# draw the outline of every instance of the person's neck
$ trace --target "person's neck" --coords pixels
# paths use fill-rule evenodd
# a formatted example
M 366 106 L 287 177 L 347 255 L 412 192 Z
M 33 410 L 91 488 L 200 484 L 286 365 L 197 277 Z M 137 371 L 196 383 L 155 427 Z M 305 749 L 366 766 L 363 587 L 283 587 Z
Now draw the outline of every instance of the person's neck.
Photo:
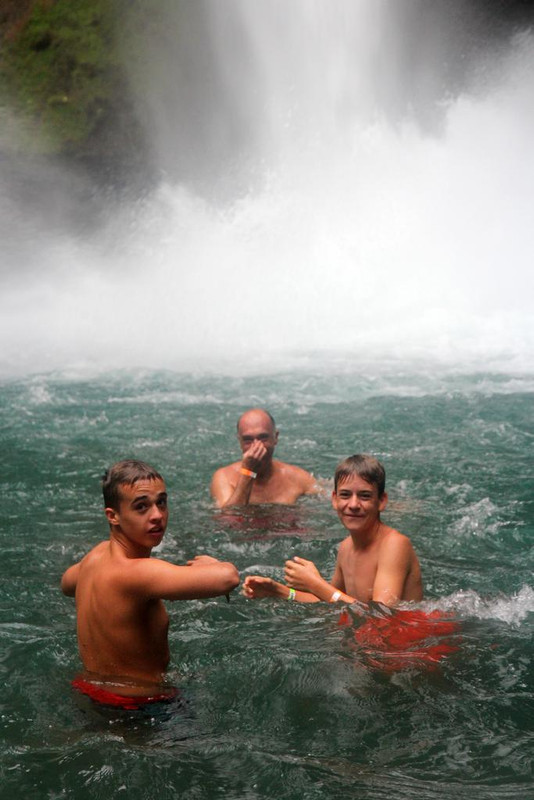
M 363 550 L 367 549 L 379 539 L 381 532 L 383 526 L 379 517 L 369 528 L 369 529 L 355 533 L 350 534 L 353 544 L 356 549 Z
M 149 558 L 151 554 L 152 548 L 143 546 L 131 541 L 118 526 L 112 526 L 110 533 L 110 542 L 112 555 L 116 555 L 130 559 L 145 558 Z

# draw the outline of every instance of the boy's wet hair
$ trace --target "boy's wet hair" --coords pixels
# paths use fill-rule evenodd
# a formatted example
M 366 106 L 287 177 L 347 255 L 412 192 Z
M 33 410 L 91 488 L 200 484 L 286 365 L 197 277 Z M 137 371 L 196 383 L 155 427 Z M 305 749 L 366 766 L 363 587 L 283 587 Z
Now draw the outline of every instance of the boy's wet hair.
M 121 499 L 120 492 L 120 485 L 133 485 L 141 480 L 163 480 L 162 476 L 152 467 L 144 462 L 137 460 L 130 459 L 117 462 L 108 469 L 102 477 L 102 488 L 104 500 L 104 507 L 118 511 Z
M 366 454 L 356 454 L 345 459 L 339 463 L 336 469 L 334 477 L 334 491 L 337 492 L 339 483 L 352 476 L 357 475 L 370 484 L 377 487 L 379 498 L 385 493 L 385 480 L 386 478 L 384 466 L 374 457 Z

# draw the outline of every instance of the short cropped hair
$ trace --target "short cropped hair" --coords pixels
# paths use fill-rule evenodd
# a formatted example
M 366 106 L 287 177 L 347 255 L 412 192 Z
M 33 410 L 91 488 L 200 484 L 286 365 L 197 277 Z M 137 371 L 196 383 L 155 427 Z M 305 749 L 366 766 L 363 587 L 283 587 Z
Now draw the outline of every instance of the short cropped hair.
M 386 478 L 384 466 L 375 457 L 365 454 L 356 454 L 345 459 L 339 463 L 336 469 L 334 477 L 334 491 L 337 492 L 338 484 L 347 478 L 351 476 L 357 475 L 367 482 L 377 487 L 379 498 L 385 493 L 385 482 Z
M 163 480 L 162 476 L 152 467 L 144 462 L 132 459 L 117 462 L 108 469 L 102 477 L 102 488 L 105 508 L 111 508 L 118 512 L 120 504 L 120 485 L 133 485 L 141 480 Z

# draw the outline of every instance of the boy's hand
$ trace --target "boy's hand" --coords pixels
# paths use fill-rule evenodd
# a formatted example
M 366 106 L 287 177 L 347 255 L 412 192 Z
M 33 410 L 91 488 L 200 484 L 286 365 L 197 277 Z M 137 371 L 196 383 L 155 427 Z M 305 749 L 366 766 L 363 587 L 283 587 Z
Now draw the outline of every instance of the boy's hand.
M 244 582 L 242 592 L 244 596 L 250 599 L 257 599 L 265 597 L 273 597 L 278 595 L 276 582 L 271 577 L 255 576 L 247 576 Z
M 313 562 L 296 556 L 293 559 L 286 561 L 284 578 L 287 584 L 292 588 L 313 593 L 314 588 L 318 580 L 322 583 L 324 580 Z

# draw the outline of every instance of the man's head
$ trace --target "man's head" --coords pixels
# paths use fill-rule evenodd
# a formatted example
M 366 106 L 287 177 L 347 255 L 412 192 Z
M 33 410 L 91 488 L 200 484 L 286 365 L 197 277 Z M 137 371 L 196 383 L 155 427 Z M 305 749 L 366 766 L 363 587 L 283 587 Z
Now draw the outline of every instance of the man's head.
M 105 508 L 111 508 L 118 512 L 120 506 L 121 496 L 120 489 L 121 485 L 132 486 L 136 483 L 142 480 L 146 481 L 163 480 L 162 476 L 153 468 L 144 462 L 137 460 L 124 460 L 116 463 L 106 471 L 102 478 L 102 488 Z
M 243 413 L 239 419 L 237 425 L 237 432 L 242 452 L 245 453 L 255 441 L 261 442 L 267 450 L 267 457 L 271 459 L 278 440 L 278 433 L 274 419 L 268 411 L 258 408 L 254 408 Z

